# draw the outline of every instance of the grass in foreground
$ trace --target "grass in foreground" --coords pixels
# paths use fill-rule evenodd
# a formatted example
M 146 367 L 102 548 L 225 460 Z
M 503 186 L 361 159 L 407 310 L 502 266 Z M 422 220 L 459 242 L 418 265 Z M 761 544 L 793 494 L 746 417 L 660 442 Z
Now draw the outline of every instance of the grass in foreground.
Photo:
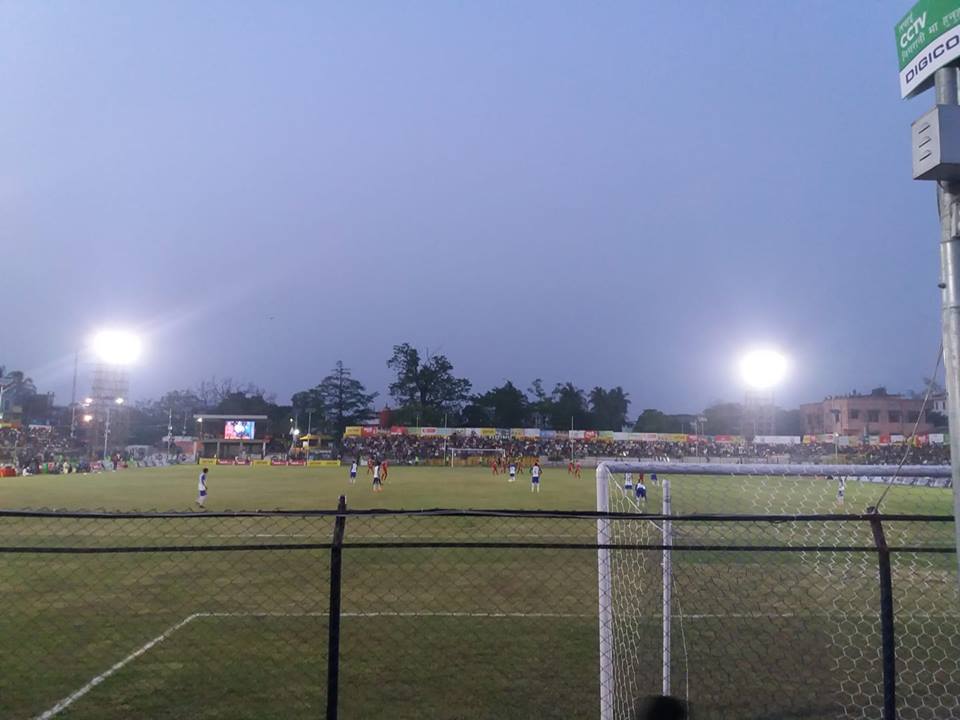
M 0 571 L 0 717 L 36 717 L 180 623 L 184 624 L 69 704 L 57 718 L 181 717 L 220 718 L 318 717 L 325 706 L 329 550 L 244 551 L 109 555 L 1 554 Z M 457 549 L 348 547 L 344 552 L 341 711 L 344 718 L 594 718 L 598 717 L 597 554 L 589 550 Z M 828 718 L 878 701 L 878 634 L 875 566 L 872 555 L 691 552 L 675 554 L 673 686 L 682 694 L 687 684 L 703 718 Z M 576 480 L 561 470 L 548 470 L 540 496 L 531 494 L 526 476 L 513 485 L 482 470 L 394 468 L 384 493 L 373 495 L 363 474 L 356 486 L 348 486 L 345 470 L 217 467 L 211 475 L 211 509 L 331 508 L 344 491 L 352 507 L 436 507 L 593 509 L 593 477 Z M 911 589 L 898 594 L 898 622 L 904 636 L 902 703 L 926 707 L 926 717 L 945 718 L 958 714 L 948 699 L 960 697 L 960 626 L 955 599 L 955 563 L 908 555 L 897 562 L 895 580 Z M 330 541 L 331 519 L 199 519 L 158 521 L 0 520 L 0 545 L 154 545 Z M 0 480 L 0 505 L 18 507 L 186 508 L 195 496 L 195 466 L 100 475 L 21 478 Z M 614 551 L 620 673 L 636 696 L 658 690 L 660 654 L 660 552 Z M 347 527 L 347 542 L 510 539 L 589 541 L 596 537 L 593 521 L 554 520 L 351 518 Z M 835 512 L 835 486 L 778 479 L 747 481 L 681 478 L 674 482 L 675 497 L 698 510 L 761 512 L 758 506 L 802 506 L 793 511 Z M 886 511 L 948 512 L 950 496 L 938 490 L 896 487 L 888 497 Z M 882 488 L 849 484 L 846 510 L 870 503 Z M 658 529 L 645 522 L 622 534 L 640 541 L 658 541 Z M 724 529 L 717 537 L 764 538 L 771 530 Z M 659 489 L 651 487 L 650 509 L 659 508 Z

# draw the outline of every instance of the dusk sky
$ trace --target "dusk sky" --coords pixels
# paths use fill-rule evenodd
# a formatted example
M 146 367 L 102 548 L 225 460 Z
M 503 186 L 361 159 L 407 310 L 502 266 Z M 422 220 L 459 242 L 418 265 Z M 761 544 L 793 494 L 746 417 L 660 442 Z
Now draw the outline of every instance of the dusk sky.
M 479 392 L 509 379 L 525 389 L 533 378 L 626 388 L 634 416 L 644 407 L 693 412 L 716 400 L 743 398 L 734 363 L 741 349 L 760 343 L 777 344 L 793 361 L 777 403 L 788 406 L 857 388 L 917 389 L 932 367 L 939 342 L 938 233 L 934 185 L 910 180 L 910 123 L 934 104 L 932 94 L 899 100 L 894 27 L 909 2 L 524 2 L 8 2 L 0 5 L 0 242 L 6 308 L 0 364 L 23 369 L 62 403 L 69 402 L 74 350 L 99 327 L 131 327 L 145 334 L 146 351 L 132 373 L 132 396 L 146 398 L 214 376 L 259 383 L 285 403 L 292 392 L 315 385 L 339 358 L 385 399 L 391 347 L 403 341 L 446 355 Z M 80 394 L 87 390 L 89 363 L 82 363 Z

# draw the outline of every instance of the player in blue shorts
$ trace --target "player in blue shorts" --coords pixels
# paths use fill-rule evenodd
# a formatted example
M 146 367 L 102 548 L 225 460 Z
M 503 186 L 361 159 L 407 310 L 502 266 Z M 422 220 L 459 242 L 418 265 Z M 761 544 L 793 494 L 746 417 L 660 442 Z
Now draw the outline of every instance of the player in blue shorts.
M 509 482 L 513 482 L 516 480 L 517 466 L 515 462 L 511 461 L 508 468 L 509 472 Z
M 540 492 L 540 485 L 541 469 L 539 461 L 535 461 L 531 469 L 531 492 Z
M 355 459 L 351 464 L 349 477 L 350 479 L 350 484 L 355 484 L 358 468 L 358 460 Z
M 647 493 L 646 487 L 641 478 L 637 482 L 635 486 L 635 499 L 639 502 L 645 504 Z

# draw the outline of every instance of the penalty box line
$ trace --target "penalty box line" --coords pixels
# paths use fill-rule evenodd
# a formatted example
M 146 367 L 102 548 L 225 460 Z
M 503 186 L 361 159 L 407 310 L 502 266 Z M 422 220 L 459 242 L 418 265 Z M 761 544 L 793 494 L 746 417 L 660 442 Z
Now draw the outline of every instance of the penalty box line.
M 170 637 L 188 624 L 200 618 L 273 618 L 328 617 L 330 612 L 287 613 L 283 612 L 198 612 L 187 616 L 125 657 L 41 714 L 34 720 L 48 720 L 56 716 L 124 667 Z M 384 611 L 380 612 L 342 612 L 340 617 L 353 618 L 389 618 L 393 617 L 410 618 L 434 617 L 441 618 L 481 618 L 560 619 L 564 618 L 597 619 L 597 614 L 533 612 L 529 613 L 451 611 L 447 612 Z M 830 617 L 829 613 L 784 613 L 694 613 L 681 615 L 685 619 L 758 619 L 816 617 Z M 930 619 L 935 618 L 960 618 L 949 614 L 914 614 L 907 617 Z M 654 613 L 643 616 L 652 619 L 662 617 Z M 840 613 L 837 617 L 851 617 L 856 615 Z M 873 614 L 863 614 L 859 617 L 874 617 Z
M 198 612 L 187 616 L 116 663 L 103 672 L 97 675 L 77 690 L 59 701 L 53 706 L 36 717 L 36 720 L 48 720 L 58 715 L 124 667 L 156 646 L 168 639 L 176 632 L 195 620 L 201 618 L 239 618 L 246 617 L 261 618 L 284 617 L 329 617 L 329 612 L 292 613 L 272 612 Z M 480 612 L 342 612 L 340 617 L 423 617 L 482 618 L 586 618 L 595 616 L 584 614 L 562 613 L 512 613 Z

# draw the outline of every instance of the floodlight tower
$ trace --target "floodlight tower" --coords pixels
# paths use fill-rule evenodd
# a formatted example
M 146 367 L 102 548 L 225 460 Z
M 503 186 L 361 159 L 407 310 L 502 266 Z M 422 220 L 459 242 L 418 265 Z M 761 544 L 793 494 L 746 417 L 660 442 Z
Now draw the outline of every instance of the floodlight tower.
M 775 435 L 775 419 L 774 388 L 781 383 L 786 373 L 788 364 L 785 356 L 776 350 L 768 348 L 758 348 L 745 353 L 740 360 L 740 373 L 743 381 L 747 387 L 744 406 L 744 421 L 745 429 L 751 429 L 754 437 L 758 435 Z
M 104 460 L 107 454 L 110 435 L 114 437 L 115 442 L 124 440 L 126 433 L 124 417 L 120 410 L 129 393 L 129 368 L 139 357 L 141 350 L 141 340 L 135 335 L 125 331 L 106 330 L 98 333 L 91 339 L 91 348 L 96 359 L 93 374 L 89 406 L 95 419 L 95 437 L 91 439 L 91 447 L 99 447 L 99 441 L 102 437 Z

